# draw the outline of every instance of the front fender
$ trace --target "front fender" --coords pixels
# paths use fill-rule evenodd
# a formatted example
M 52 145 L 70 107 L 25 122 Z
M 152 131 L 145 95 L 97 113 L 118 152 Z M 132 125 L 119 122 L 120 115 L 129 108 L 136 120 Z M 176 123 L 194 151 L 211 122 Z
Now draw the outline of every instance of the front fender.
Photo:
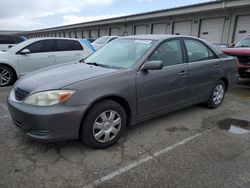
M 2 61 L 4 60 L 1 61 L 0 59 L 0 65 L 3 65 L 8 66 L 14 69 L 15 72 L 18 78 L 21 76 L 20 74 L 18 65 L 16 63 L 12 63 L 7 61 Z

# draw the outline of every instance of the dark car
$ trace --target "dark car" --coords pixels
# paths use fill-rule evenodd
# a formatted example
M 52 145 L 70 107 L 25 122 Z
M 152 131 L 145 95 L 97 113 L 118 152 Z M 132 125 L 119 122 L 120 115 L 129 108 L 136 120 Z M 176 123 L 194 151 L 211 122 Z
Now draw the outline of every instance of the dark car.
M 238 65 L 239 75 L 242 78 L 250 78 L 250 35 L 248 35 L 241 40 L 235 45 L 234 44 L 231 48 L 227 48 L 221 49 L 224 53 L 228 55 L 237 57 L 239 61 Z
M 22 42 L 28 39 L 24 38 L 26 37 L 20 36 L 6 35 L 2 35 L 1 33 L 0 38 L 0 51 L 5 51 L 17 44 Z
M 132 36 L 119 38 L 111 42 L 83 61 L 61 65 L 41 71 L 35 72 L 20 79 L 13 88 L 8 99 L 8 106 L 13 123 L 30 137 L 40 140 L 51 141 L 67 140 L 80 138 L 89 146 L 97 148 L 104 148 L 110 146 L 116 142 L 122 134 L 127 126 L 182 108 L 204 102 L 209 108 L 216 108 L 222 103 L 225 93 L 228 89 L 235 85 L 237 78 L 236 58 L 227 56 L 205 41 L 191 37 L 167 35 L 146 35 L 144 36 Z

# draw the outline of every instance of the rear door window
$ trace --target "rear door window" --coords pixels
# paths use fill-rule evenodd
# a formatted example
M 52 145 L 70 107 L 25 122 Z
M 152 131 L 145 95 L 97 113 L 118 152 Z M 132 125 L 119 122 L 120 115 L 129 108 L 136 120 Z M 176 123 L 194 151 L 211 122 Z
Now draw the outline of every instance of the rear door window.
M 186 46 L 189 62 L 191 62 L 202 61 L 216 58 L 213 52 L 206 46 L 202 43 L 196 40 L 189 39 L 185 39 L 184 41 Z
M 73 40 L 55 40 L 56 46 L 56 51 L 79 51 L 83 50 L 83 48 L 81 44 L 77 41 Z

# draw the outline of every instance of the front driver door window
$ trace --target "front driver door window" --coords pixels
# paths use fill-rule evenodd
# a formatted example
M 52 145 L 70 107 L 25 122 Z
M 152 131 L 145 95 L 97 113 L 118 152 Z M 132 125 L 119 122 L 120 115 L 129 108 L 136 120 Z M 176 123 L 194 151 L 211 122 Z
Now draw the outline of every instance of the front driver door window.
M 179 40 L 171 40 L 173 41 L 166 42 L 161 45 L 160 46 L 153 54 L 150 58 L 149 61 L 159 60 L 163 62 L 163 65 L 164 67 L 174 65 L 182 64 L 183 62 L 183 57 L 181 44 Z
M 18 57 L 19 68 L 20 68 L 22 74 L 25 74 L 29 72 L 33 71 L 50 66 L 55 65 L 54 44 L 53 40 L 41 40 L 43 41 L 38 41 L 31 44 L 24 48 L 25 49 L 29 49 L 30 51 L 30 53 L 23 55 L 19 54 Z
M 149 58 L 149 61 L 159 60 L 163 62 L 164 66 L 163 70 L 157 70 L 145 72 L 141 71 L 137 72 L 137 88 L 138 110 L 139 118 L 143 118 L 148 115 L 173 108 L 177 105 L 185 102 L 186 98 L 187 90 L 187 66 L 183 59 L 182 43 L 177 39 L 172 40 L 168 41 L 162 43 Z

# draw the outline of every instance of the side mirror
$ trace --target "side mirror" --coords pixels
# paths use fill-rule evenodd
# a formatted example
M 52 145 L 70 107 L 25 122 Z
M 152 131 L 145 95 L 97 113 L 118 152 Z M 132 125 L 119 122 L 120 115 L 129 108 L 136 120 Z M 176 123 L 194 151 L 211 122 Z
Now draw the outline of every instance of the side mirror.
M 14 45 L 9 45 L 8 48 L 12 48 L 13 46 Z
M 143 67 L 144 72 L 145 71 L 152 70 L 161 70 L 163 67 L 163 62 L 161 61 L 149 61 L 145 63 Z
M 30 54 L 30 50 L 28 49 L 23 49 L 22 52 L 21 50 L 19 54 L 24 55 L 28 54 L 29 52 Z
M 233 43 L 229 45 L 229 48 L 231 48 L 235 47 L 235 44 Z

